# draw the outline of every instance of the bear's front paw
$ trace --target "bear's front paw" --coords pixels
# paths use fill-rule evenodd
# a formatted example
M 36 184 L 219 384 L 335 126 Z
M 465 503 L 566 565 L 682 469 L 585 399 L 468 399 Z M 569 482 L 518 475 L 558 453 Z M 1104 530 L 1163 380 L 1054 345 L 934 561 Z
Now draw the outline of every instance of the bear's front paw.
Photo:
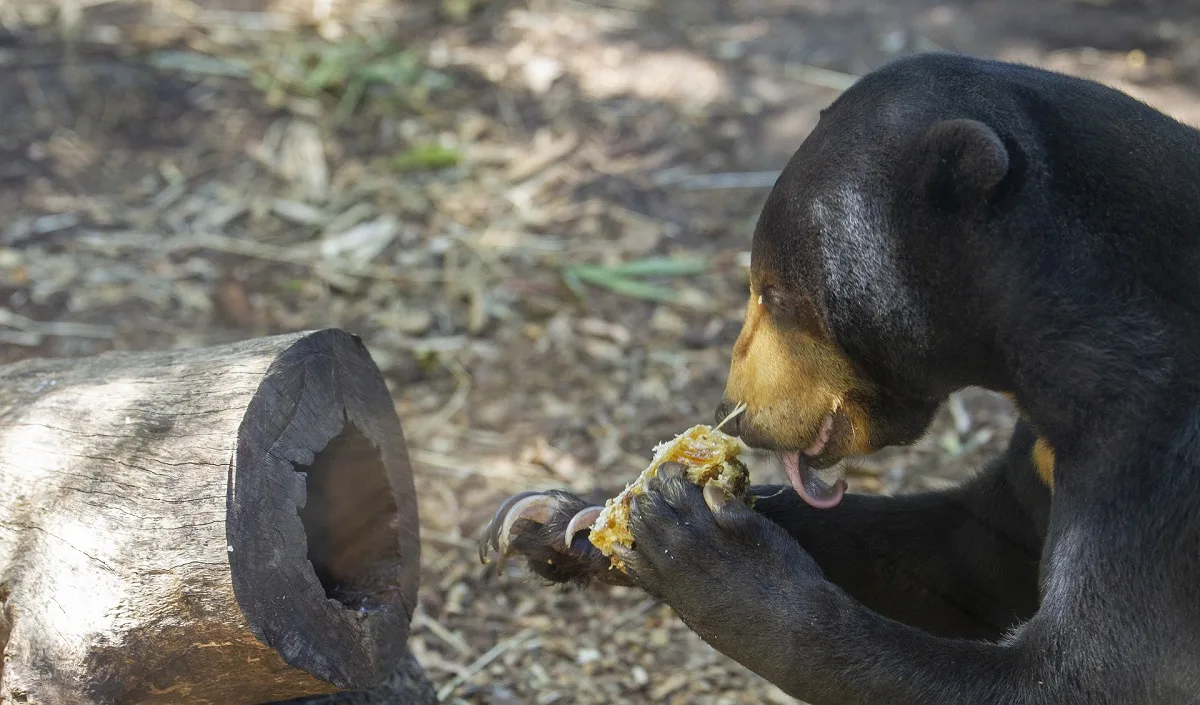
M 815 562 L 788 533 L 738 499 L 729 496 L 713 484 L 702 489 L 681 476 L 668 474 L 648 481 L 646 492 L 635 497 L 631 511 L 632 549 L 621 553 L 634 584 L 670 605 L 687 622 L 701 632 L 720 627 L 709 621 L 750 617 L 755 605 L 771 604 L 783 593 L 793 593 L 807 581 L 825 580 Z
M 552 582 L 585 586 L 594 581 L 615 585 L 630 585 L 628 578 L 620 572 L 610 567 L 610 560 L 588 541 L 588 530 L 602 509 L 573 494 L 558 489 L 546 492 L 523 492 L 508 498 L 501 506 L 484 530 L 480 542 L 480 560 L 486 564 L 494 551 L 497 555 L 497 570 L 512 555 L 522 556 L 533 573 Z

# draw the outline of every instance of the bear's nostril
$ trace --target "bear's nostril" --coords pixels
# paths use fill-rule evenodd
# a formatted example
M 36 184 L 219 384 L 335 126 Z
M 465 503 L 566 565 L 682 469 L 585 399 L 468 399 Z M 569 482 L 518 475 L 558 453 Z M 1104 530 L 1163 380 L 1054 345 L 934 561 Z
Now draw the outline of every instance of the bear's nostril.
M 732 436 L 738 436 L 740 431 L 740 423 L 743 413 L 727 420 L 726 419 L 734 410 L 738 405 L 728 400 L 724 400 L 717 405 L 714 417 L 714 424 L 719 424 L 723 421 L 726 421 L 720 430 Z

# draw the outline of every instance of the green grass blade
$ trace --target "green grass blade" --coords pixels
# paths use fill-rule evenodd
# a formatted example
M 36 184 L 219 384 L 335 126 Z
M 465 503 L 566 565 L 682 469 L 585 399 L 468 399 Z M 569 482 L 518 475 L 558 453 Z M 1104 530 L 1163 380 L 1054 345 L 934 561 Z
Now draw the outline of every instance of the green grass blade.
M 393 168 L 400 171 L 431 170 L 452 167 L 458 163 L 459 157 L 457 150 L 434 145 L 414 148 L 401 153 L 393 157 Z
M 608 290 L 621 295 L 642 300 L 666 303 L 675 301 L 676 293 L 662 287 L 615 275 L 605 270 L 574 269 L 573 274 L 577 279 Z
M 605 272 L 618 277 L 669 277 L 692 276 L 705 272 L 708 268 L 709 264 L 706 259 L 698 258 L 682 258 L 654 257 L 607 266 L 601 265 L 578 265 L 576 269 L 592 272 Z

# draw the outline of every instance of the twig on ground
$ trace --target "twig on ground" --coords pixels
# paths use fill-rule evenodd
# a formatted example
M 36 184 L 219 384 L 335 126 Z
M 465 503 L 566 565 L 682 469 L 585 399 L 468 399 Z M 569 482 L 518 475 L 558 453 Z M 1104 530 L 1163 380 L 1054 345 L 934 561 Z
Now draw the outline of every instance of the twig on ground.
M 0 308 L 0 325 L 14 329 L 20 333 L 6 341 L 21 345 L 38 345 L 42 337 L 72 337 L 102 339 L 112 339 L 116 337 L 116 330 L 113 326 L 58 321 L 44 322 L 36 321 L 5 308 Z
M 83 233 L 77 242 L 92 247 L 107 249 L 117 245 L 132 249 L 159 250 L 165 252 L 193 249 L 204 249 L 279 263 L 306 267 L 317 274 L 337 274 L 349 277 L 359 277 L 397 283 L 417 283 L 440 282 L 443 278 L 442 273 L 408 271 L 401 273 L 388 266 L 359 266 L 323 256 L 314 248 L 275 246 L 213 233 L 201 233 L 172 237 L 129 231 L 102 232 L 91 231 Z
M 413 627 L 424 627 L 453 649 L 464 656 L 469 657 L 473 655 L 473 650 L 458 633 L 452 631 L 444 625 L 431 617 L 422 610 L 414 612 Z M 473 545 L 469 548 L 474 549 Z
M 472 383 L 470 374 L 458 360 L 448 356 L 443 364 L 448 368 L 456 379 L 457 385 L 455 390 L 444 406 L 430 418 L 418 424 L 414 424 L 414 436 L 419 437 L 442 427 L 465 406 L 471 389 Z
M 482 465 L 448 455 L 420 449 L 411 449 L 410 456 L 424 467 L 422 469 L 438 474 L 462 479 L 477 476 L 506 480 L 513 480 L 516 476 L 509 470 L 495 470 Z M 513 463 L 514 468 L 527 470 L 530 476 L 539 476 L 543 474 L 538 466 L 526 463 Z
M 463 537 L 433 530 L 422 531 L 420 538 L 426 540 L 448 546 L 465 550 L 472 550 L 476 546 L 475 542 Z
M 859 80 L 859 76 L 822 68 L 805 64 L 786 64 L 782 70 L 785 77 L 806 82 L 818 86 L 829 88 L 840 91 L 846 90 Z
M 438 691 L 437 695 L 439 701 L 444 701 L 461 685 L 488 666 L 493 661 L 508 651 L 516 648 L 535 634 L 535 630 L 528 628 L 514 636 L 499 642 L 473 662 L 462 672 L 455 676 Z
M 605 626 L 604 631 L 605 635 L 610 636 L 620 629 L 647 612 L 658 604 L 658 600 L 651 598 L 647 598 L 631 609 L 620 614 Z
M 779 176 L 780 171 L 761 171 L 757 172 L 735 172 L 683 175 L 675 173 L 662 173 L 653 180 L 654 186 L 676 186 L 683 190 L 692 191 L 742 189 L 760 189 L 773 187 Z

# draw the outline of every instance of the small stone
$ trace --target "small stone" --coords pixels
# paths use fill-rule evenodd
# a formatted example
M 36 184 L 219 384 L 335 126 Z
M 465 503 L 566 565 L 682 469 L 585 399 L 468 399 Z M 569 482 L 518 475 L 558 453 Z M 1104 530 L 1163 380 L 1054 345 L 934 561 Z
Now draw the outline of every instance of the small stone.
M 529 60 L 524 67 L 524 78 L 531 91 L 537 94 L 545 94 L 557 79 L 563 75 L 564 68 L 561 62 L 551 57 L 536 57 Z
M 447 591 L 446 600 L 443 609 L 444 613 L 452 615 L 457 614 L 462 614 L 464 611 L 464 603 L 469 593 L 467 586 L 461 582 L 457 582 Z
M 650 680 L 647 672 L 641 665 L 635 665 L 631 670 L 631 674 L 634 682 L 638 687 L 642 687 L 648 684 Z
M 583 342 L 582 347 L 589 356 L 599 361 L 614 363 L 622 361 L 626 355 L 620 346 L 610 342 L 596 339 L 590 339 Z
M 687 325 L 683 318 L 666 306 L 658 306 L 651 317 L 650 323 L 650 327 L 657 332 L 664 333 L 673 336 L 680 336 L 687 329 Z
M 719 42 L 715 48 L 715 55 L 720 59 L 724 61 L 730 61 L 742 58 L 745 54 L 746 48 L 744 42 L 733 40 Z
M 699 289 L 692 287 L 684 287 L 678 293 L 678 303 L 693 310 L 700 311 L 707 311 L 712 310 L 714 302 L 711 295 Z
M 630 331 L 625 326 L 598 318 L 587 318 L 579 321 L 577 325 L 578 330 L 583 334 L 607 339 L 620 346 L 628 345 L 632 338 Z
M 503 398 L 492 402 L 485 403 L 476 408 L 475 413 L 478 423 L 485 428 L 501 429 L 505 426 L 505 422 L 509 419 L 511 401 L 507 398 Z
M 0 248 L 0 267 L 9 268 L 20 266 L 24 264 L 26 260 L 21 251 L 13 248 Z
M 685 672 L 676 672 L 652 688 L 651 693 L 651 697 L 652 701 L 660 702 L 667 697 L 687 685 L 692 674 Z
M 879 47 L 882 52 L 889 54 L 897 54 L 904 50 L 908 44 L 908 38 L 906 34 L 903 30 L 897 29 L 886 33 L 880 38 Z
M 399 315 L 396 321 L 397 330 L 407 335 L 423 335 L 429 330 L 433 322 L 433 316 L 429 311 L 422 309 L 408 310 Z

